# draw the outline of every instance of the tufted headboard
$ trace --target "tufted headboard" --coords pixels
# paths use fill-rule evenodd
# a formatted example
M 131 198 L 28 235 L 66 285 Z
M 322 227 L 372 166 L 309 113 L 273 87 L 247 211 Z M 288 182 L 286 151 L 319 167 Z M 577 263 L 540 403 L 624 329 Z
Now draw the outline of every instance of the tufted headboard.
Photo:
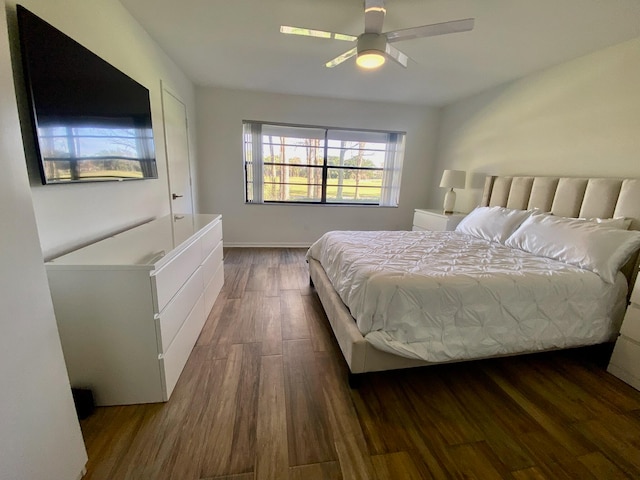
M 629 229 L 640 230 L 640 179 L 596 178 L 518 176 L 486 176 L 481 206 L 500 206 L 517 209 L 528 209 L 537 208 L 555 215 L 567 217 L 602 218 L 624 217 L 633 219 Z M 623 268 L 632 288 L 638 271 L 637 255 Z

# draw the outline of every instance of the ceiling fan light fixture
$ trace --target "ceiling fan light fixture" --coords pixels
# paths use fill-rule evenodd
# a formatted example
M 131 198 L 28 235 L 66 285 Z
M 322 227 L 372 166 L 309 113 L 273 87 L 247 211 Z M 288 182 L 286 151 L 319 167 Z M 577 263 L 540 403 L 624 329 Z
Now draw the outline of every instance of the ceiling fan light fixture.
M 379 12 L 386 13 L 386 9 L 384 5 L 385 1 L 383 0 L 365 0 L 365 13 L 372 12 Z
M 356 59 L 356 62 L 359 67 L 366 69 L 373 69 L 378 68 L 384 64 L 386 60 L 385 56 L 381 52 L 374 50 L 369 50 L 367 51 L 359 52 Z
M 373 6 L 365 9 L 365 13 L 374 12 L 380 12 L 386 14 L 386 9 L 383 7 L 375 6 Z
M 358 36 L 357 47 L 357 55 L 356 62 L 358 66 L 367 69 L 374 69 L 383 65 L 386 60 L 385 49 L 387 44 L 385 35 L 373 33 L 366 33 Z

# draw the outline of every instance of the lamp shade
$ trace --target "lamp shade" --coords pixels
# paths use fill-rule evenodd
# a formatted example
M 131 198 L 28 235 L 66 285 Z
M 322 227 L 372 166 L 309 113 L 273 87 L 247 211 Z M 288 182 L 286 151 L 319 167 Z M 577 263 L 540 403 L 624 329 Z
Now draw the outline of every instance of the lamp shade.
M 466 175 L 465 171 L 457 170 L 444 170 L 440 184 L 440 187 L 447 188 L 465 188 Z

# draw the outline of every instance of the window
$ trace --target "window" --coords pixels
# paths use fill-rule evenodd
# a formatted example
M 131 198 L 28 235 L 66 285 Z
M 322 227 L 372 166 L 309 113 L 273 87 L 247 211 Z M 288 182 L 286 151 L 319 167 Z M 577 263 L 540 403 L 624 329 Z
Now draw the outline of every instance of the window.
M 301 203 L 398 206 L 405 133 L 397 132 L 364 131 L 308 126 L 296 126 L 245 121 L 244 128 L 245 199 L 247 203 Z

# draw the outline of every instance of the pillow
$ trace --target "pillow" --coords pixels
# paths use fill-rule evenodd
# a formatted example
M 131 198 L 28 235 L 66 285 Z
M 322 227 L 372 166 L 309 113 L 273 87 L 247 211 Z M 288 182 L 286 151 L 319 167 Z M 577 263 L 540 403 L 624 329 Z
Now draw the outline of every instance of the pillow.
M 551 258 L 589 270 L 597 274 L 606 282 L 613 283 L 616 275 L 619 270 L 640 246 L 640 232 L 617 229 L 605 227 L 597 223 L 576 219 L 557 217 L 550 215 L 535 215 L 528 218 L 520 226 L 505 242 L 506 246 L 523 250 L 539 256 Z
M 456 227 L 456 231 L 462 233 L 485 239 L 490 241 L 503 243 L 520 225 L 523 221 L 534 213 L 533 210 L 518 210 L 501 207 L 477 207 L 464 218 Z
M 596 223 L 600 225 L 609 227 L 611 228 L 627 230 L 630 226 L 632 221 L 630 218 L 621 217 L 609 218 L 595 218 L 586 218 L 584 219 L 580 218 L 580 220 L 584 220 Z

